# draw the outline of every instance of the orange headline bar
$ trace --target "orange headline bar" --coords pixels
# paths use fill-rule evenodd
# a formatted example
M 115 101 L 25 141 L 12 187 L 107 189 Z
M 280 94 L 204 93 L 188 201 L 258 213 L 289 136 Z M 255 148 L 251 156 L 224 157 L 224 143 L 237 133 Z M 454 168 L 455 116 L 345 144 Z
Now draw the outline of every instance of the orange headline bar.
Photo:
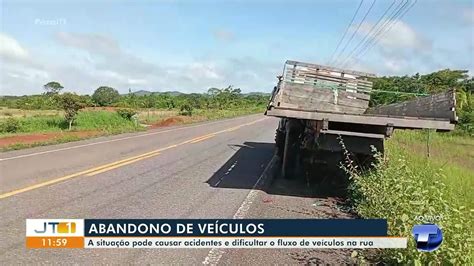
M 84 248 L 84 237 L 26 237 L 26 247 L 29 248 Z

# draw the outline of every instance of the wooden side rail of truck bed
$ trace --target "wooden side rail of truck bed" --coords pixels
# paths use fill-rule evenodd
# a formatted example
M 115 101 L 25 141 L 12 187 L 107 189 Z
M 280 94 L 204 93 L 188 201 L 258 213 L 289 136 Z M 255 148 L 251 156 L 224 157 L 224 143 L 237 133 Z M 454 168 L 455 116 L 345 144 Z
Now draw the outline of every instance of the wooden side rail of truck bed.
M 318 112 L 274 107 L 269 110 L 267 110 L 265 114 L 269 116 L 273 116 L 283 118 L 291 118 L 311 120 L 317 120 L 342 123 L 383 126 L 390 126 L 395 128 L 416 129 L 434 129 L 444 131 L 453 130 L 455 125 L 449 120 L 445 119 L 414 117 L 393 116 L 376 114 L 348 114 L 324 112 Z

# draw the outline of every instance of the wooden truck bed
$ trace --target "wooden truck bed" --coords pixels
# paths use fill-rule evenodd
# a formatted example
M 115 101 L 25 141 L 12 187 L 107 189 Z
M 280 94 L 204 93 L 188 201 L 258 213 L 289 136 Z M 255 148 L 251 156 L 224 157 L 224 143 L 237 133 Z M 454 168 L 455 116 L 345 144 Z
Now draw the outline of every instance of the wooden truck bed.
M 293 61 L 287 61 L 278 83 L 273 92 L 272 96 L 265 115 L 287 118 L 314 120 L 372 126 L 386 126 L 394 128 L 408 128 L 419 129 L 424 128 L 442 130 L 453 130 L 457 118 L 455 112 L 455 93 L 452 91 L 420 98 L 405 102 L 373 108 L 368 108 L 372 84 L 367 77 L 376 77 L 373 74 Z

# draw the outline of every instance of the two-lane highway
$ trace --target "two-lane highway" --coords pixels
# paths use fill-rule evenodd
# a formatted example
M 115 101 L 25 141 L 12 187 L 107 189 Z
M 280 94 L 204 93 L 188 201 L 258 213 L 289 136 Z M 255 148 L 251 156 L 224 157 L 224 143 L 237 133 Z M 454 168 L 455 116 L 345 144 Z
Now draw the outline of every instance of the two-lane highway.
M 277 120 L 259 115 L 156 130 L 143 133 L 130 134 L 5 153 L 0 154 L 0 234 L 2 238 L 0 245 L 0 263 L 7 264 L 44 262 L 51 263 L 73 263 L 88 264 L 94 262 L 113 263 L 176 263 L 180 264 L 201 263 L 208 255 L 209 249 L 185 250 L 158 249 L 148 250 L 29 250 L 25 248 L 25 219 L 30 218 L 232 218 L 238 211 L 273 156 L 273 141 Z

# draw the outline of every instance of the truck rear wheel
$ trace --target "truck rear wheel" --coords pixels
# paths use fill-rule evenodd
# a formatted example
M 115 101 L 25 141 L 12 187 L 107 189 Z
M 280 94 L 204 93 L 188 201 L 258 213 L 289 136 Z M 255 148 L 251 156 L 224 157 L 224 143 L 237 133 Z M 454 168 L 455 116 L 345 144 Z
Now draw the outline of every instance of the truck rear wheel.
M 297 120 L 291 119 L 287 121 L 285 128 L 285 138 L 283 151 L 282 162 L 282 167 L 281 171 L 282 177 L 289 179 L 294 177 L 298 166 L 299 158 L 299 148 L 300 140 L 301 126 Z
M 279 129 L 276 130 L 275 138 L 276 154 L 279 158 L 283 158 L 285 142 L 285 132 L 284 132 Z

